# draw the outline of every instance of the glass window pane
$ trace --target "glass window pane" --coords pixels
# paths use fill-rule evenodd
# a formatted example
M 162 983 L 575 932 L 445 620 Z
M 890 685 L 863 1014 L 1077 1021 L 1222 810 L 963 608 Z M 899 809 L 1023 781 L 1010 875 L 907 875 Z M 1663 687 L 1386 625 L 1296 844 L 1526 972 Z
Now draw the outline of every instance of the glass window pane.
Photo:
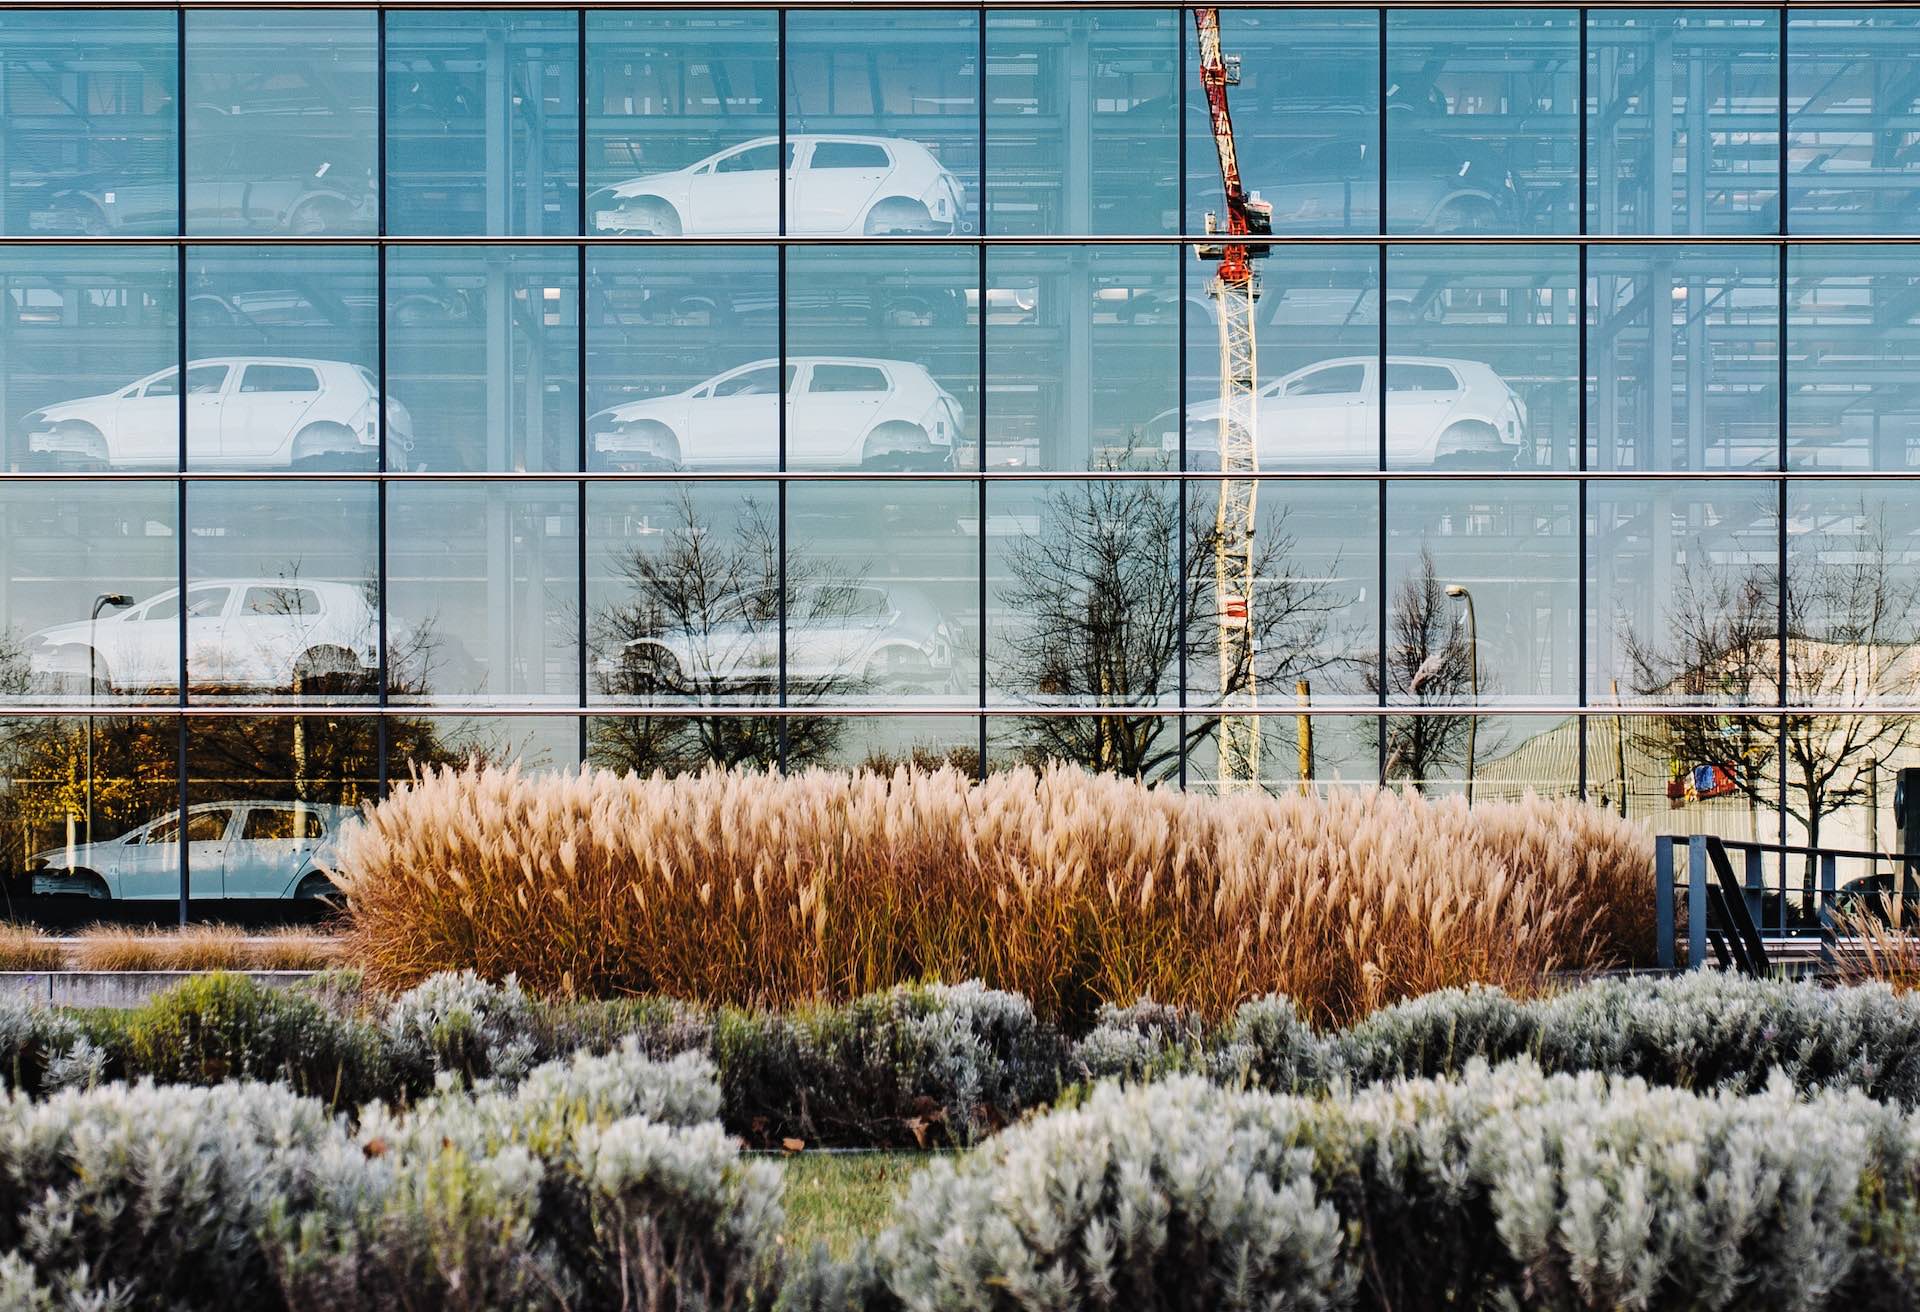
M 1779 19 L 1776 13 L 1702 10 L 1650 11 L 1593 11 L 1588 22 L 1588 211 L 1590 231 L 1605 233 L 1773 233 L 1778 231 Z
M 1379 19 L 1373 11 L 1223 9 L 1220 16 L 1224 51 L 1241 57 L 1241 81 L 1229 90 L 1237 155 L 1245 186 L 1272 205 L 1275 232 L 1372 233 L 1379 231 L 1378 197 L 1380 160 Z M 1186 136 L 1186 232 L 1204 232 L 1204 213 L 1223 210 L 1222 184 L 1206 99 L 1198 83 L 1197 40 L 1190 17 L 1182 17 L 1187 45 L 1184 129 Z M 1390 91 L 1389 103 L 1397 112 L 1406 108 L 1397 91 Z
M 1574 487 L 1563 482 L 1446 481 L 1388 485 L 1386 696 L 1390 704 L 1452 704 L 1509 705 L 1572 699 L 1577 690 L 1577 555 Z
M 1591 247 L 1588 256 L 1587 363 L 1590 371 L 1587 458 L 1594 469 L 1655 469 L 1776 468 L 1779 460 L 1779 256 L 1775 247 L 1634 245 Z
M 1322 245 L 1309 249 L 1280 246 L 1260 264 L 1261 294 L 1255 306 L 1259 386 L 1255 415 L 1259 468 L 1378 468 L 1380 447 L 1379 308 L 1380 257 L 1376 248 Z M 1217 470 L 1221 438 L 1219 302 L 1205 294 L 1213 267 L 1196 261 L 1186 269 L 1187 469 Z M 1179 438 L 1173 409 L 1148 421 L 1148 434 L 1172 454 Z
M 1906 233 L 1920 228 L 1920 158 L 1915 149 L 1920 133 L 1913 115 L 1920 106 L 1920 86 L 1909 75 L 1920 49 L 1920 14 L 1909 8 L 1891 6 L 1878 10 L 1868 8 L 1800 13 L 1791 16 L 1787 29 L 1789 226 L 1793 232 Z
M 1175 231 L 1178 218 L 1178 94 L 1181 15 L 1174 11 L 1088 10 L 1066 12 L 989 12 L 987 34 L 987 207 L 993 233 L 1151 233 Z
M 576 12 L 478 11 L 390 11 L 386 16 L 386 168 L 389 188 L 388 232 L 426 235 L 552 235 L 578 233 L 579 16 Z
M 377 589 L 377 489 L 371 483 L 236 481 L 190 483 L 188 489 L 186 664 L 190 695 L 197 701 L 228 703 L 251 701 L 367 701 L 375 697 L 381 663 Z M 267 589 L 268 604 L 252 608 L 245 600 L 258 589 Z
M 1456 9 L 1389 12 L 1387 90 L 1388 232 L 1497 232 L 1562 233 L 1575 231 L 1579 123 L 1576 101 L 1579 55 L 1577 11 Z
M 1067 470 L 1175 467 L 1179 449 L 1165 449 L 1162 436 L 1178 406 L 1179 249 L 1168 247 L 994 247 L 988 252 L 987 335 L 988 359 L 986 467 L 1023 467 Z
M 1895 246 L 1790 247 L 1790 275 L 1788 387 L 1789 463 L 1795 469 L 1903 469 L 1920 461 L 1920 294 L 1920 250 Z
M 307 716 L 235 716 L 188 721 L 189 809 L 186 830 L 190 893 L 195 902 L 189 918 L 218 920 L 232 913 L 221 904 L 241 900 L 316 905 L 315 899 L 337 895 L 325 869 L 336 856 L 343 831 L 355 824 L 360 803 L 378 798 L 378 728 L 372 719 Z M 161 836 L 177 847 L 180 829 L 171 824 Z
M 394 470 L 574 470 L 579 464 L 578 265 L 576 252 L 567 249 L 464 246 L 440 249 L 401 247 L 388 251 L 386 296 L 388 380 L 395 399 L 388 404 L 387 467 Z
M 5 233 L 59 235 L 165 234 L 178 232 L 176 15 L 159 10 L 33 12 L 18 10 L 0 15 L 0 75 L 6 89 L 0 115 L 7 124 L 4 179 L 0 194 Z
M 793 153 L 788 172 L 787 231 L 794 234 L 903 235 L 976 231 L 979 224 L 979 15 L 968 10 L 916 9 L 896 11 L 806 10 L 790 12 L 787 23 L 787 138 Z M 850 139 L 880 144 L 890 160 L 889 167 L 834 168 L 813 166 L 817 146 Z
M 507 483 L 417 482 L 389 486 L 386 554 L 390 663 L 388 700 L 406 703 L 453 700 L 493 700 L 576 704 L 579 689 L 578 500 L 574 487 Z
M 986 524 L 988 611 L 985 621 L 990 705 L 1024 707 L 1178 705 L 1185 637 L 1180 627 L 1186 593 L 1195 587 L 1201 564 L 1189 551 L 1187 581 L 1180 577 L 1180 483 L 1170 480 L 1102 480 L 989 483 Z M 1177 777 L 1182 747 L 1178 717 L 1124 715 L 1058 717 L 1038 713 L 1003 725 L 997 751 L 1025 760 L 1058 760 L 1151 780 Z
M 589 11 L 587 68 L 589 231 L 622 234 L 776 234 L 779 220 L 778 136 L 780 104 L 777 14 L 769 11 L 696 10 L 658 13 Z
M 1266 712 L 1258 716 L 1261 757 L 1259 786 L 1273 795 L 1294 792 L 1325 796 L 1340 791 L 1373 791 L 1376 786 L 1378 761 L 1378 716 L 1349 714 L 1302 716 L 1273 709 L 1293 701 L 1293 693 L 1277 696 Z M 1203 795 L 1220 792 L 1219 738 L 1218 731 L 1189 736 L 1186 789 Z
M 779 357 L 779 258 L 772 248 L 663 246 L 649 249 L 600 249 L 589 252 L 588 359 L 588 468 L 632 470 L 778 468 L 780 385 L 770 377 Z
M 979 278 L 976 252 L 951 248 L 864 246 L 790 249 L 787 260 L 787 359 L 797 372 L 787 398 L 786 468 L 929 470 L 973 464 L 978 410 L 979 332 L 974 312 Z M 886 373 L 887 392 L 820 393 L 810 387 L 814 368 L 859 365 Z M 760 397 L 741 401 L 759 411 Z
M 1910 702 L 1914 685 L 1914 661 L 1920 654 L 1920 510 L 1903 490 L 1872 482 L 1835 481 L 1788 486 L 1786 622 L 1788 634 L 1786 703 L 1796 705 L 1840 707 Z M 1837 710 L 1819 717 L 1789 717 L 1790 738 L 1807 740 L 1815 757 L 1836 764 L 1843 778 L 1856 773 L 1864 757 L 1892 757 L 1908 744 L 1912 726 L 1902 719 Z
M 180 411 L 177 396 L 177 288 L 175 252 L 160 248 L 49 246 L 0 251 L 0 414 L 6 424 L 9 467 L 17 469 L 178 470 L 180 457 Z M 155 390 L 164 383 L 173 400 Z
M 176 492 L 170 482 L 0 484 L 0 683 L 0 700 L 43 704 L 171 701 L 178 693 L 180 647 L 177 605 L 166 618 L 150 605 L 156 597 L 178 598 Z
M 188 255 L 188 354 L 187 443 L 190 468 L 335 470 L 376 468 L 382 436 L 381 407 L 373 373 L 378 361 L 377 257 L 372 247 L 306 246 L 290 249 L 249 246 L 194 247 Z M 412 425 L 404 405 L 389 406 L 396 439 Z M 166 403 L 148 398 L 129 408 L 158 413 Z
M 1429 246 L 1388 251 L 1387 342 L 1389 371 L 1420 364 L 1446 369 L 1456 378 L 1453 390 L 1388 388 L 1386 399 L 1388 468 L 1572 468 L 1578 418 L 1577 253 L 1572 247 Z
M 1764 692 L 1752 684 L 1755 660 L 1765 663 L 1778 648 L 1778 487 L 1762 482 L 1714 483 L 1665 480 L 1658 482 L 1607 481 L 1590 484 L 1587 544 L 1589 705 L 1721 704 L 1771 699 L 1773 679 Z
M 76 896 L 149 907 L 155 920 L 173 920 L 180 889 L 179 844 L 146 844 L 148 826 L 178 813 L 177 717 L 116 716 L 62 718 L 31 717 L 0 720 L 0 841 L 18 860 L 8 862 L 7 894 L 59 898 L 65 911 Z M 10 904 L 11 913 L 32 912 L 16 901 Z
M 1512 714 L 1471 716 L 1385 717 L 1387 778 L 1390 787 L 1410 787 L 1429 796 L 1466 794 L 1470 779 L 1472 800 L 1515 803 L 1530 794 L 1544 798 L 1573 798 L 1579 794 L 1579 726 L 1576 719 Z M 1473 730 L 1471 745 L 1465 729 L 1470 724 Z
M 562 715 L 516 716 L 463 715 L 436 713 L 429 715 L 403 714 L 388 717 L 388 779 L 400 780 L 430 768 L 460 768 L 474 761 L 504 769 L 517 766 L 523 774 L 577 772 L 580 762 L 580 718 Z
M 373 10 L 191 11 L 187 16 L 186 101 L 187 231 L 194 234 L 233 233 L 360 235 L 377 232 L 377 35 Z
M 978 499 L 975 487 L 957 483 L 803 482 L 789 486 L 785 626 L 787 703 L 866 702 L 890 706 L 975 704 L 978 699 Z

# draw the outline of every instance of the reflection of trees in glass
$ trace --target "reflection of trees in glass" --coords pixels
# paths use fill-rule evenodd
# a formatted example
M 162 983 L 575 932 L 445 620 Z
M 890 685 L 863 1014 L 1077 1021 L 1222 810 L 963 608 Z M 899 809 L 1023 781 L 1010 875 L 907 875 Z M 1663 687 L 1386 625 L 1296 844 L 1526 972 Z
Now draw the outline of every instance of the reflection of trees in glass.
M 1204 704 L 1255 689 L 1283 688 L 1290 702 L 1294 680 L 1345 662 L 1325 643 L 1330 617 L 1347 603 L 1328 584 L 1299 577 L 1291 566 L 1294 547 L 1284 514 L 1268 517 L 1257 537 L 1252 653 L 1221 690 L 1215 685 L 1219 645 L 1214 570 L 1215 523 L 1210 511 L 1187 516 L 1186 577 L 1181 579 L 1177 551 L 1182 529 L 1178 485 L 1144 480 L 1104 479 L 1079 483 L 1046 498 L 1037 532 L 1009 546 L 1005 568 L 1011 579 L 1000 600 L 1014 619 L 999 656 L 1001 686 L 1056 704 L 1143 706 L 1177 698 L 1183 657 L 1193 700 Z M 1155 715 L 1031 716 L 1019 721 L 1013 750 L 1032 762 L 1060 760 L 1151 781 L 1175 774 L 1182 751 L 1217 732 L 1218 715 L 1189 715 L 1183 739 L 1179 717 Z
M 687 706 L 687 713 L 668 716 L 611 716 L 596 729 L 590 755 L 596 765 L 639 772 L 696 770 L 707 765 L 769 764 L 782 759 L 782 717 L 702 714 L 699 708 L 777 703 L 780 691 L 781 558 L 777 520 L 751 497 L 741 505 L 732 533 L 724 536 L 707 525 L 690 491 L 681 491 L 675 521 L 659 550 L 632 548 L 615 563 L 628 588 L 628 600 L 605 607 L 594 619 L 596 647 L 608 655 L 595 676 L 601 693 L 623 701 Z M 844 721 L 828 716 L 784 717 L 784 758 L 791 766 L 824 763 L 843 739 Z M 788 705 L 806 705 L 858 687 L 859 674 L 835 671 L 798 678 L 790 670 L 786 687 Z M 814 572 L 790 557 L 783 581 L 789 598 L 815 582 Z M 846 588 L 813 589 L 829 609 Z M 812 614 L 795 622 L 830 620 L 832 615 Z
M 1471 702 L 1471 654 L 1468 638 L 1460 624 L 1459 608 L 1447 597 L 1430 550 L 1422 548 L 1417 569 L 1398 587 L 1391 606 L 1384 685 L 1389 701 L 1434 707 Z M 1464 764 L 1472 715 L 1422 715 L 1385 718 L 1384 780 L 1401 781 L 1420 791 Z M 1360 658 L 1366 690 L 1377 696 L 1383 688 L 1377 658 L 1370 652 Z M 1379 751 L 1380 724 L 1377 720 L 1366 722 L 1363 739 Z M 1494 748 L 1481 724 L 1477 755 Z M 1479 671 L 1481 695 L 1488 691 L 1489 671 Z
M 1878 766 L 1907 745 L 1914 733 L 1912 718 L 1851 708 L 1910 696 L 1920 672 L 1919 582 L 1896 576 L 1886 521 L 1862 507 L 1857 516 L 1863 533 L 1843 550 L 1811 552 L 1789 564 L 1785 594 L 1786 668 L 1782 672 L 1778 567 L 1761 563 L 1740 574 L 1685 568 L 1651 633 L 1623 621 L 1624 643 L 1635 693 L 1652 701 L 1710 706 L 1833 705 L 1839 710 L 1781 716 L 1736 714 L 1648 717 L 1639 735 L 1642 749 L 1682 770 L 1701 765 L 1726 765 L 1736 788 L 1758 807 L 1785 805 L 1787 815 L 1804 829 L 1808 847 L 1818 847 L 1824 818 L 1869 796 Z M 1817 861 L 1809 854 L 1803 880 L 1809 898 L 1817 887 Z

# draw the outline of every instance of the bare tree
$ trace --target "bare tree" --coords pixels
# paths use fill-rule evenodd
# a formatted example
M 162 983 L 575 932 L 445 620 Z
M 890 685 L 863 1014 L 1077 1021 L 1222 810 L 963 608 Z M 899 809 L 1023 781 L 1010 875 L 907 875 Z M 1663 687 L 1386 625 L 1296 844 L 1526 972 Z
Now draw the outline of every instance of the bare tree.
M 780 691 L 780 632 L 783 582 L 789 599 L 812 580 L 812 571 L 790 558 L 783 581 L 777 522 L 756 500 L 745 501 L 732 535 L 723 538 L 706 524 L 690 491 L 683 490 L 662 551 L 632 550 L 618 563 L 629 597 L 594 616 L 595 647 L 607 655 L 595 677 L 602 692 L 624 700 L 685 706 L 685 713 L 665 716 L 610 716 L 596 733 L 590 754 L 596 764 L 645 773 L 659 768 L 673 774 L 714 764 L 816 763 L 829 758 L 843 739 L 844 721 L 830 716 L 757 716 L 713 714 L 711 708 L 777 703 Z M 789 672 L 786 687 L 788 705 L 808 705 L 858 685 L 858 675 L 849 673 L 797 679 Z
M 1183 659 L 1193 702 L 1217 703 L 1218 619 L 1214 570 L 1215 523 L 1210 512 L 1189 515 L 1183 579 L 1180 564 L 1181 515 L 1177 485 L 1144 479 L 1095 479 L 1052 494 L 1043 505 L 1039 530 L 1010 547 L 1005 568 L 1012 579 L 1001 600 L 1017 619 L 1002 648 L 1000 680 L 1053 703 L 1147 707 L 1178 696 Z M 1324 581 L 1301 579 L 1290 567 L 1295 545 L 1280 514 L 1261 528 L 1257 553 L 1253 655 L 1227 679 L 1226 697 L 1283 686 L 1291 699 L 1294 680 L 1346 662 L 1326 641 L 1330 619 L 1345 601 Z M 1182 752 L 1218 731 L 1218 715 L 1189 715 L 1184 736 L 1176 716 L 1115 714 L 1071 717 L 1033 716 L 1019 720 L 1014 750 L 1031 761 L 1062 760 L 1149 781 L 1176 773 Z
M 1471 697 L 1471 652 L 1454 606 L 1450 605 L 1430 551 L 1422 547 L 1418 568 L 1398 586 L 1390 611 L 1384 682 L 1388 700 L 1425 706 L 1465 705 Z M 1472 715 L 1386 716 L 1383 778 L 1405 782 L 1421 792 L 1453 766 L 1464 764 Z M 1378 695 L 1384 686 L 1377 655 L 1365 654 L 1363 680 L 1368 691 Z M 1378 751 L 1381 722 L 1368 721 L 1364 736 Z M 1483 674 L 1481 692 L 1488 682 Z
M 1758 565 L 1738 576 L 1707 575 L 1691 566 L 1682 573 L 1654 635 L 1623 625 L 1626 654 L 1636 694 L 1654 700 L 1727 707 L 1726 714 L 1653 717 L 1639 735 L 1642 749 L 1682 765 L 1725 765 L 1735 787 L 1757 806 L 1781 805 L 1817 848 L 1825 818 L 1869 795 L 1878 765 L 1908 744 L 1915 728 L 1910 718 L 1877 713 L 1871 706 L 1912 692 L 1920 651 L 1915 609 L 1920 603 L 1920 584 L 1895 574 L 1885 518 L 1861 507 L 1857 519 L 1863 527 L 1857 550 L 1804 552 L 1789 565 L 1784 600 L 1780 596 L 1777 567 Z M 1757 705 L 1830 707 L 1834 710 L 1776 716 L 1743 714 L 1737 708 Z M 1817 887 L 1817 859 L 1807 856 L 1803 891 L 1812 899 Z

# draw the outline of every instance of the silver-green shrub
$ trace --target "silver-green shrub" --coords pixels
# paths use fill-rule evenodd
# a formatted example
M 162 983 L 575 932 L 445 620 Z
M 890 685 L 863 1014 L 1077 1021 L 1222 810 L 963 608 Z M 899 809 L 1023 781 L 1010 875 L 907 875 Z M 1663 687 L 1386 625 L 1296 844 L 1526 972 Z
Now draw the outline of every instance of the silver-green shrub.
M 0 1090 L 14 1088 L 31 1092 L 47 1087 L 48 1071 L 84 1041 L 82 1029 L 71 1017 L 42 1004 L 10 997 L 0 999 Z M 57 1088 L 76 1082 L 74 1073 L 63 1068 Z
M 1382 1008 L 1330 1037 L 1330 1063 L 1352 1084 L 1368 1084 L 1401 1077 L 1437 1076 L 1463 1070 L 1475 1057 L 1494 1064 L 1533 1051 L 1540 1022 L 1535 1012 L 1496 987 L 1474 986 L 1436 991 Z
M 11 1251 L 55 1291 L 81 1271 L 94 1290 L 125 1289 L 141 1307 L 271 1307 L 276 1300 L 271 1271 L 256 1237 L 272 1206 L 302 1210 L 312 1205 L 306 1162 L 321 1148 L 346 1145 L 344 1126 L 319 1103 L 276 1086 L 240 1083 L 213 1088 L 160 1087 L 144 1082 L 62 1092 L 38 1101 L 15 1092 L 0 1102 L 0 1252 Z
M 393 1000 L 382 1023 L 392 1059 L 400 1069 L 428 1082 L 444 1072 L 466 1080 L 486 1078 L 513 1080 L 524 1074 L 538 1059 L 534 1039 L 535 1004 L 512 975 L 496 984 L 468 970 L 435 974 Z
M 1280 994 L 1243 1003 L 1221 1030 L 1207 1059 L 1212 1076 L 1232 1085 L 1252 1087 L 1273 1092 L 1308 1092 L 1324 1087 L 1332 1067 L 1328 1044 L 1303 1018 L 1292 1000 Z
M 1203 1017 L 1188 1009 L 1144 999 L 1126 1008 L 1103 1003 L 1096 1014 L 1094 1027 L 1072 1045 L 1067 1065 L 1071 1077 L 1088 1082 L 1106 1078 L 1149 1079 L 1190 1067 L 1202 1049 L 1208 1032 Z
M 1340 1216 L 1314 1189 L 1311 1154 L 1299 1148 L 1299 1119 L 1309 1105 L 1220 1087 L 1196 1078 L 1178 1077 L 1147 1085 L 1098 1085 L 1082 1104 L 1006 1130 L 956 1167 L 942 1161 L 918 1178 L 876 1250 L 886 1285 L 899 1306 L 910 1309 L 1299 1309 L 1342 1308 L 1356 1286 Z

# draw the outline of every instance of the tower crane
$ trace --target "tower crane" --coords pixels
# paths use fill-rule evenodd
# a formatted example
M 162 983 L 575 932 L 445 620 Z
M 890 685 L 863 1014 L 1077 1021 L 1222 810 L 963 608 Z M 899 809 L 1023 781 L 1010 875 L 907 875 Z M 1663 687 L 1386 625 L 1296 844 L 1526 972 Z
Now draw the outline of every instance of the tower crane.
M 1239 60 L 1223 53 L 1218 7 L 1193 9 L 1199 44 L 1199 72 L 1207 99 L 1224 192 L 1224 223 L 1211 211 L 1205 215 L 1205 232 L 1226 240 L 1197 247 L 1200 258 L 1219 263 L 1207 293 L 1218 302 L 1221 401 L 1218 440 L 1221 475 L 1214 542 L 1221 718 L 1219 726 L 1219 789 L 1224 794 L 1257 784 L 1261 755 L 1254 665 L 1254 541 L 1258 486 L 1256 304 L 1261 289 L 1254 261 L 1267 255 L 1270 247 L 1257 239 L 1271 234 L 1271 207 L 1246 192 L 1240 175 L 1226 88 L 1238 82 Z

